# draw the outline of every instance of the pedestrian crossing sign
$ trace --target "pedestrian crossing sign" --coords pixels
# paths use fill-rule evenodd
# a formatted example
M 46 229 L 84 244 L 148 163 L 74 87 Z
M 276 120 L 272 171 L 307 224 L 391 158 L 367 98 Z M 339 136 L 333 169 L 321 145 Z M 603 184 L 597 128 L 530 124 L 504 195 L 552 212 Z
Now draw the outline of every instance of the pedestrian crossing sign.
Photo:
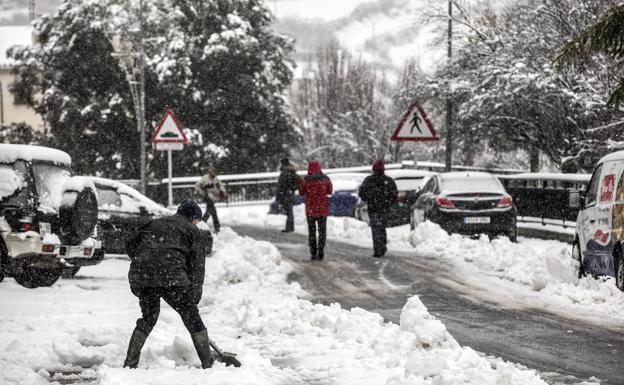
M 403 114 L 391 138 L 392 141 L 430 141 L 439 140 L 432 123 L 421 106 L 418 102 L 413 102 Z

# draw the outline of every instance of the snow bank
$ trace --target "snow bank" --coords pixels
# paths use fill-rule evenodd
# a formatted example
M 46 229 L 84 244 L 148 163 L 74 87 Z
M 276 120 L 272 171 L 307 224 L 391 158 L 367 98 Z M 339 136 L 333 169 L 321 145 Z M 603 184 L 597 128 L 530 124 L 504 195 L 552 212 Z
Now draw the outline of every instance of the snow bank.
M 79 279 L 63 281 L 52 287 L 34 290 L 24 289 L 8 278 L 1 285 L 0 307 L 4 310 L 0 316 L 0 383 L 46 384 L 54 372 L 78 372 L 77 376 L 94 376 L 100 385 L 165 384 L 175 383 L 198 384 L 265 384 L 288 383 L 377 384 L 545 384 L 535 373 L 498 360 L 486 359 L 469 348 L 459 346 L 440 321 L 431 316 L 418 297 L 411 297 L 402 310 L 399 325 L 384 322 L 380 315 L 357 308 L 346 310 L 335 304 L 328 306 L 315 304 L 299 298 L 304 294 L 297 283 L 288 283 L 286 278 L 291 269 L 272 244 L 237 235 L 227 227 L 215 239 L 215 253 L 207 261 L 203 297 L 200 303 L 200 311 L 211 336 L 223 350 L 237 352 L 243 366 L 239 368 L 228 368 L 219 363 L 209 370 L 201 370 L 192 343 L 177 314 L 163 304 L 159 321 L 144 347 L 138 370 L 121 369 L 127 342 L 139 313 L 136 299 L 130 294 L 126 279 L 128 260 L 106 260 L 100 265 L 80 269 Z
M 534 305 L 541 305 L 550 310 L 557 308 L 567 309 L 566 313 L 593 319 L 598 322 L 605 321 L 604 317 L 608 317 L 619 323 L 624 315 L 624 293 L 618 290 L 612 278 L 595 279 L 591 277 L 577 279 L 578 263 L 570 257 L 571 245 L 562 242 L 531 239 L 520 239 L 520 243 L 512 243 L 506 236 L 491 241 L 484 235 L 477 239 L 472 239 L 455 234 L 449 235 L 436 224 L 426 221 L 409 234 L 408 238 L 418 254 L 449 261 L 460 267 L 466 277 L 476 277 L 481 280 L 494 278 L 519 283 L 537 292 L 537 297 L 531 299 Z

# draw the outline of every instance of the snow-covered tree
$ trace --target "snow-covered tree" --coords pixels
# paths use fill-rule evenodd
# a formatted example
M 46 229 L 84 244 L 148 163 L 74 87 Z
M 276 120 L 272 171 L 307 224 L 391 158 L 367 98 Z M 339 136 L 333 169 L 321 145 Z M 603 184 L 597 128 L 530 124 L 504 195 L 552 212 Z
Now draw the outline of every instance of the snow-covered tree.
M 273 168 L 287 146 L 295 140 L 291 118 L 286 109 L 283 91 L 291 80 L 292 70 L 288 55 L 292 49 L 291 42 L 270 30 L 271 16 L 261 0 L 153 0 L 145 1 L 146 117 L 148 135 L 163 115 L 165 108 L 172 108 L 178 118 L 194 139 L 184 152 L 176 153 L 176 172 L 180 174 L 199 174 L 208 163 L 217 163 L 221 172 L 237 172 Z M 44 17 L 35 24 L 38 44 L 31 48 L 13 50 L 12 55 L 18 62 L 15 71 L 17 78 L 11 89 L 18 99 L 32 105 L 44 118 L 53 136 L 54 145 L 71 153 L 79 172 L 97 172 L 113 177 L 136 177 L 139 173 L 139 135 L 136 128 L 136 101 L 131 92 L 131 80 L 138 80 L 136 68 L 138 1 L 115 0 L 91 1 L 65 0 L 54 15 Z M 154 151 L 150 157 L 151 176 L 161 177 L 166 171 L 161 154 Z
M 333 40 L 326 46 L 319 48 L 313 63 L 304 68 L 304 77 L 299 79 L 294 91 L 293 104 L 298 116 L 303 137 L 302 148 L 302 158 L 320 160 L 331 167 L 370 164 L 374 159 L 383 158 L 388 154 L 388 140 L 391 133 L 388 124 L 389 87 L 383 77 L 376 74 L 373 65 L 354 57 Z

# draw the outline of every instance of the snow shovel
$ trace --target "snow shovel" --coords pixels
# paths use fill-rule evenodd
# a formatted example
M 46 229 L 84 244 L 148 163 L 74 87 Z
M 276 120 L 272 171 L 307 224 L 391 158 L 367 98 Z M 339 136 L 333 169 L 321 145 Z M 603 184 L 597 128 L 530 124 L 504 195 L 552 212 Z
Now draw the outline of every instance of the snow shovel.
M 241 365 L 240 361 L 236 358 L 236 354 L 227 352 L 222 352 L 210 338 L 208 340 L 210 345 L 214 350 L 218 354 L 213 355 L 213 359 L 224 363 L 228 366 L 240 367 Z

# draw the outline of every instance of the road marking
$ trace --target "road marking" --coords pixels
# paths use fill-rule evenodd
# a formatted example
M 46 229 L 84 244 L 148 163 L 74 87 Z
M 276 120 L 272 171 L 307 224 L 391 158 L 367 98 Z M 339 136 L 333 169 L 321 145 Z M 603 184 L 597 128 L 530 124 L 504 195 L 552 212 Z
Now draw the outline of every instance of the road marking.
M 388 260 L 385 260 L 382 265 L 379 271 L 379 279 L 383 282 L 389 287 L 393 290 L 397 290 L 400 288 L 390 282 L 385 276 L 384 271 L 389 262 Z

